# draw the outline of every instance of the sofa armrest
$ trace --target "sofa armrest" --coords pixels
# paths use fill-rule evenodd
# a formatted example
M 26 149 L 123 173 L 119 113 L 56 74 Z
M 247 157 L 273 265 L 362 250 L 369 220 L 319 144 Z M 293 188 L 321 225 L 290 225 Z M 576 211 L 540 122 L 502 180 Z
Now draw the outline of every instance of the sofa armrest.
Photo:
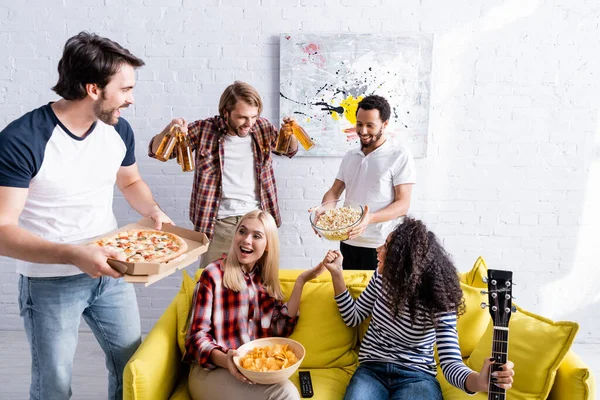
M 589 367 L 571 349 L 565 357 L 558 370 L 555 381 L 548 398 L 550 400 L 562 400 L 566 399 L 573 400 L 595 400 L 595 379 Z
M 177 312 L 177 304 L 174 300 L 160 318 L 125 367 L 124 376 L 123 399 L 128 400 L 168 399 L 176 386 L 184 366 L 181 360 L 182 355 L 178 347 L 176 322 Z

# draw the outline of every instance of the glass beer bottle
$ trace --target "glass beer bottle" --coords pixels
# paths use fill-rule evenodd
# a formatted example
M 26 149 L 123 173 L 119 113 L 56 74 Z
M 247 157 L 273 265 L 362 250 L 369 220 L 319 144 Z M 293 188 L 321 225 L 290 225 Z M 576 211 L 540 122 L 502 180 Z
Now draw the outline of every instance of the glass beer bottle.
M 163 138 L 156 152 L 155 157 L 162 162 L 166 162 L 170 157 L 177 143 L 178 139 L 177 137 L 178 125 L 173 125 L 167 134 Z
M 293 120 L 289 122 L 292 129 L 294 135 L 298 141 L 304 148 L 307 151 L 313 148 L 315 144 L 314 144 L 313 140 L 309 137 L 305 130 L 296 123 L 297 122 Z
M 278 155 L 283 155 L 288 153 L 289 145 L 290 145 L 291 137 L 293 133 L 291 127 L 289 123 L 285 123 L 281 128 L 277 139 L 276 146 L 273 152 Z
M 180 162 L 182 171 L 187 172 L 194 171 L 195 165 L 191 147 L 189 141 L 187 134 L 183 132 L 179 131 L 178 134 L 178 161 L 180 156 Z

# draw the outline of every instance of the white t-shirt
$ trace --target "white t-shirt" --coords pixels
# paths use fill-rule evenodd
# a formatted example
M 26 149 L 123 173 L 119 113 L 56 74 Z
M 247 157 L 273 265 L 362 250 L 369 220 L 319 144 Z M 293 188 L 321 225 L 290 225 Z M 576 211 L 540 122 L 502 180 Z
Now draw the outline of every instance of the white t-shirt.
M 252 147 L 252 136 L 250 135 L 243 137 L 227 134 L 224 139 L 224 152 L 222 178 L 222 195 L 217 216 L 218 219 L 234 216 L 244 215 L 248 212 L 259 209 L 260 205 L 259 199 L 253 150 Z
M 49 241 L 57 243 L 81 243 L 117 228 L 117 222 L 112 210 L 114 187 L 118 170 L 122 166 L 129 166 L 135 163 L 133 131 L 127 121 L 120 118 L 118 124 L 113 126 L 97 121 L 86 136 L 82 138 L 73 135 L 57 118 L 50 105 L 45 105 L 24 115 L 7 126 L 0 134 L 0 186 L 29 189 L 28 196 L 19 220 L 19 226 Z M 40 264 L 22 261 L 17 261 L 17 272 L 30 277 L 68 276 L 83 273 L 76 266 L 63 264 Z
M 345 199 L 357 202 L 362 205 L 368 205 L 370 212 L 376 212 L 390 205 L 395 200 L 394 187 L 401 184 L 416 184 L 416 171 L 412 154 L 405 148 L 392 145 L 388 140 L 378 148 L 366 156 L 360 148 L 349 150 L 344 156 L 340 166 L 337 178 L 345 184 Z M 361 236 L 355 239 L 344 241 L 348 244 L 359 247 L 375 248 L 383 244 L 391 231 L 401 222 L 401 217 L 387 222 L 369 224 Z

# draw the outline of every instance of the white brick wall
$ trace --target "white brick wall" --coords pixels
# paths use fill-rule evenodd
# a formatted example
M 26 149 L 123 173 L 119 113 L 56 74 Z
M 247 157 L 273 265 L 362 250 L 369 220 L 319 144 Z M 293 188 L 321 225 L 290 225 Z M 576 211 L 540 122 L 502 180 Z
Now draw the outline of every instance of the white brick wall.
M 552 1 L 548 0 L 466 1 L 445 2 L 430 0 L 393 1 L 321 0 L 87 0 L 1 1 L 0 7 L 0 127 L 33 108 L 56 98 L 49 88 L 56 82 L 56 65 L 66 39 L 81 30 L 90 30 L 117 40 L 148 63 L 139 73 L 135 105 L 125 115 L 136 131 L 139 168 L 163 207 L 179 224 L 189 226 L 187 211 L 192 175 L 183 175 L 175 164 L 162 164 L 146 158 L 147 141 L 175 115 L 191 120 L 216 114 L 218 98 L 223 88 L 235 79 L 245 80 L 259 88 L 266 102 L 265 117 L 278 121 L 278 35 L 282 32 L 358 32 L 387 33 L 414 31 L 435 32 L 434 69 L 428 158 L 417 160 L 418 176 L 411 213 L 424 219 L 441 238 L 461 270 L 468 270 L 477 256 L 483 254 L 491 267 L 514 269 L 518 304 L 553 318 L 577 320 L 581 325 L 578 341 L 600 342 L 599 247 L 596 233 L 600 224 L 600 137 L 598 126 L 600 78 L 599 27 L 600 10 L 589 0 Z M 312 235 L 305 210 L 318 202 L 335 177 L 340 158 L 277 159 L 275 165 L 284 224 L 281 230 L 283 268 L 304 268 L 316 263 L 330 245 Z M 176 293 L 181 278 L 178 274 L 148 288 L 137 287 L 144 329 L 148 330 Z M 17 278 L 12 260 L 0 259 L 0 329 L 23 329 L 16 302 Z M 119 196 L 114 209 L 122 224 L 139 218 Z

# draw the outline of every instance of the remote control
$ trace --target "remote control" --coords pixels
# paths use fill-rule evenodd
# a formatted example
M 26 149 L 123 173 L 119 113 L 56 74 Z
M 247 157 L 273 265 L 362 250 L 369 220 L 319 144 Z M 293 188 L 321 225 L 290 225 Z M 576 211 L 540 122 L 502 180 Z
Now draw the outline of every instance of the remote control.
M 311 376 L 309 371 L 301 371 L 300 370 L 299 375 L 301 394 L 302 398 L 310 398 L 314 395 L 312 383 Z

